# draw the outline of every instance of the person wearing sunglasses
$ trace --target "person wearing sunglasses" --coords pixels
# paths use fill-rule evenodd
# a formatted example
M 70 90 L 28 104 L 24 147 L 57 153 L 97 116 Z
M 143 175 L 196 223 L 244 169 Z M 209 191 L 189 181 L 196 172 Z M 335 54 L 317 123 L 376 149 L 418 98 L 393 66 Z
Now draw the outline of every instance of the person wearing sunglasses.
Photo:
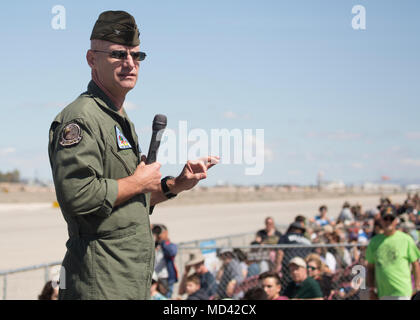
M 417 247 L 413 239 L 408 235 L 398 230 L 397 227 L 399 221 L 395 209 L 391 204 L 381 209 L 380 223 L 384 233 L 373 236 L 366 250 L 366 259 L 368 263 L 367 282 L 370 294 L 370 299 L 395 300 L 408 300 L 412 297 L 413 293 L 420 291 L 420 266 L 419 262 L 420 256 L 420 251 Z M 414 289 L 412 285 L 411 273 L 414 273 Z
M 288 282 L 288 283 L 283 293 L 283 295 L 291 299 L 300 300 L 304 299 L 313 300 L 323 300 L 323 294 L 321 290 L 319 283 L 314 279 L 308 275 L 308 270 L 307 265 L 304 259 L 296 256 L 290 260 L 288 268 L 292 280 Z
M 305 257 L 305 261 L 307 265 L 308 276 L 309 276 L 316 280 L 319 284 L 323 294 L 323 296 L 326 300 L 330 296 L 333 285 L 332 279 L 332 275 L 328 272 L 329 270 L 327 266 L 323 263 L 321 258 L 317 253 L 312 253 Z
M 49 155 L 58 203 L 68 226 L 69 239 L 66 244 L 67 252 L 62 263 L 64 277 L 60 282 L 59 299 L 132 299 L 149 299 L 154 262 L 154 242 L 150 226 L 149 215 L 153 206 L 174 197 L 180 192 L 191 189 L 201 180 L 207 178 L 207 170 L 218 162 L 218 157 L 208 157 L 195 161 L 188 161 L 179 176 L 162 178 L 159 162 L 146 165 L 146 158 L 141 151 L 136 131 L 124 108 L 124 103 L 127 93 L 134 88 L 137 82 L 141 63 L 145 60 L 146 54 L 140 50 L 139 31 L 134 18 L 126 11 L 105 11 L 99 15 L 91 34 L 91 48 L 87 51 L 86 58 L 91 71 L 91 80 L 86 91 L 60 112 L 52 122 L 49 133 Z

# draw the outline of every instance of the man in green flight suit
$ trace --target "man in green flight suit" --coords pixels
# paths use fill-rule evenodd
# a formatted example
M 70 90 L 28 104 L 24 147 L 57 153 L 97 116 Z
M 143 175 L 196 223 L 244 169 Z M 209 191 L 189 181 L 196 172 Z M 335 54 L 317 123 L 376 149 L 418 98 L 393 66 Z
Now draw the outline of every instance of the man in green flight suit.
M 149 215 L 151 207 L 195 186 L 199 181 L 207 177 L 207 170 L 218 162 L 218 157 L 209 157 L 195 161 L 188 161 L 178 178 L 166 177 L 162 179 L 158 162 L 147 165 L 145 157 L 141 155 L 136 132 L 123 107 L 125 96 L 136 84 L 140 63 L 146 56 L 140 49 L 139 32 L 133 16 L 123 11 L 107 11 L 100 14 L 91 34 L 91 47 L 86 56 L 92 75 L 88 89 L 62 111 L 52 122 L 49 133 L 49 155 L 57 198 L 68 227 L 69 239 L 66 244 L 67 251 L 62 264 L 64 276 L 60 280 L 59 299 L 149 299 L 151 281 L 154 265 L 154 242 L 150 227 Z

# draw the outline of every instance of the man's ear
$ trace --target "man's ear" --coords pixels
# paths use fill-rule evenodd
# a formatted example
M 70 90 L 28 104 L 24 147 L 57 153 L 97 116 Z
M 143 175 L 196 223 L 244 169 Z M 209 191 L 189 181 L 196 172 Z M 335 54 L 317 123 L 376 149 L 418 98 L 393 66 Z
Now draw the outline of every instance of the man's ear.
M 88 64 L 92 69 L 94 68 L 95 60 L 94 53 L 93 51 L 89 49 L 86 54 L 86 59 Z

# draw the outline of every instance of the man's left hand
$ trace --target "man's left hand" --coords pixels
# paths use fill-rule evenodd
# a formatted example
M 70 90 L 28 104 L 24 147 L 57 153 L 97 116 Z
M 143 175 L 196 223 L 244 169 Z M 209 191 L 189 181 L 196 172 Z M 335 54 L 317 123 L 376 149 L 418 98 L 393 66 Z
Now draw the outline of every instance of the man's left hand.
M 182 191 L 190 190 L 191 189 L 198 184 L 199 181 L 205 179 L 207 176 L 207 170 L 209 169 L 218 163 L 220 158 L 217 156 L 209 156 L 193 161 L 188 161 L 184 167 L 181 173 L 175 180 L 175 184 L 173 190 L 174 193 L 178 193 Z

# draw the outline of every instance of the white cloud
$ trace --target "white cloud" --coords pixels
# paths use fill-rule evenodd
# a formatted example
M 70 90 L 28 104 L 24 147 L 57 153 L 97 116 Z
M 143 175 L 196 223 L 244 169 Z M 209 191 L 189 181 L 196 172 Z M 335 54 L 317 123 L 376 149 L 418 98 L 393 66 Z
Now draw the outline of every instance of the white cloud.
M 310 152 L 305 152 L 303 156 L 304 160 L 310 162 L 315 161 L 317 160 L 317 156 L 314 153 Z
M 406 165 L 420 167 L 420 159 L 405 158 L 400 161 L 401 164 Z
M 2 171 L 8 171 L 16 169 L 20 171 L 21 177 L 26 178 L 33 178 L 35 175 L 41 179 L 50 179 L 51 175 L 51 170 L 49 162 L 48 153 L 45 148 L 40 151 L 28 147 L 28 149 L 20 149 L 16 150 L 13 148 L 8 148 L 0 149 L 0 168 L 2 168 Z M 4 156 L 5 153 L 8 156 Z
M 124 109 L 129 110 L 135 110 L 140 109 L 140 106 L 130 101 L 125 101 L 123 105 Z
M 249 114 L 238 114 L 232 111 L 227 111 L 223 113 L 223 118 L 228 119 L 236 119 L 247 120 L 251 119 L 251 115 Z
M 11 147 L 6 147 L 8 148 L 1 148 L 0 151 L 0 155 L 4 155 L 2 156 L 6 155 L 11 154 L 16 152 L 16 149 Z
M 361 138 L 361 134 L 359 133 L 353 133 L 349 132 L 339 131 L 340 132 L 335 132 L 327 134 L 327 138 L 329 139 L 342 141 L 345 140 L 345 141 L 349 140 L 353 140 Z
M 229 119 L 237 119 L 238 117 L 239 116 L 235 113 L 231 111 L 228 111 L 224 113 L 223 116 L 224 118 Z
M 62 109 L 68 105 L 68 103 L 67 102 L 59 101 L 52 101 L 44 104 L 42 104 L 45 108 L 49 108 Z
M 341 131 L 331 132 L 317 132 L 313 131 L 306 134 L 307 138 L 317 138 L 342 141 L 356 140 L 361 138 L 362 134 L 358 133 Z
M 299 170 L 290 170 L 286 173 L 288 173 L 288 175 L 293 176 L 301 176 L 303 175 L 303 171 Z
M 309 131 L 306 135 L 307 138 L 315 138 L 321 135 L 319 134 L 321 133 L 319 133 L 312 131 L 310 133 Z
M 351 163 L 351 167 L 357 169 L 362 169 L 366 166 L 362 163 L 354 162 L 356 163 Z

